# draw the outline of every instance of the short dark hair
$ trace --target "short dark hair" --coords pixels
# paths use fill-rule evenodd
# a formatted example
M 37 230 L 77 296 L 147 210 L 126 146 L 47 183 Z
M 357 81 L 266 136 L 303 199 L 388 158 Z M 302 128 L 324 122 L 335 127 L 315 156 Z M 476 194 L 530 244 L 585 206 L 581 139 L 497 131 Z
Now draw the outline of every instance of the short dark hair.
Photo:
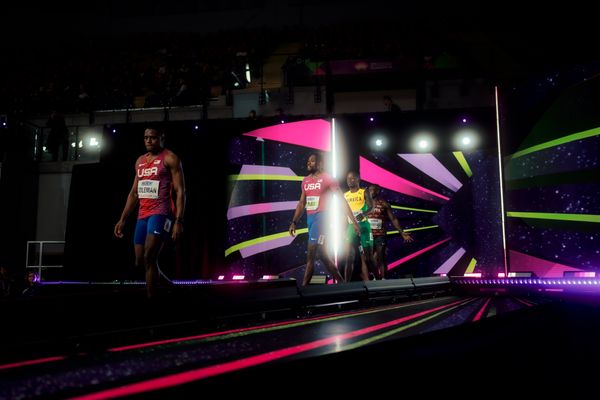
M 161 124 L 147 124 L 145 130 L 152 130 L 156 131 L 159 135 L 160 136 L 164 138 L 166 136 L 164 128 L 165 127 Z
M 324 161 L 324 157 L 323 157 L 322 153 L 318 152 L 314 152 L 309 155 L 309 159 L 311 156 L 315 156 L 315 160 L 317 164 Z

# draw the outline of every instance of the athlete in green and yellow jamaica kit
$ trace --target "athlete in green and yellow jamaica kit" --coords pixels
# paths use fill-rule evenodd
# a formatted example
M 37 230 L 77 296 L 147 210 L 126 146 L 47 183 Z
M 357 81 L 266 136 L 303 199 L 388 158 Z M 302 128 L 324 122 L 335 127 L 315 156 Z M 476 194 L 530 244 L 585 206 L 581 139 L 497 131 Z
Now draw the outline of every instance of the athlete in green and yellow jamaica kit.
M 359 187 L 360 179 L 358 173 L 352 171 L 347 174 L 347 184 L 350 190 L 345 192 L 344 196 L 359 225 L 360 231 L 360 239 L 356 234 L 353 229 L 352 225 L 348 225 L 346 236 L 346 252 L 347 256 L 345 270 L 345 279 L 347 283 L 351 280 L 355 255 L 355 247 L 358 247 L 361 258 L 361 279 L 365 281 L 369 280 L 369 270 L 377 277 L 377 271 L 373 257 L 373 238 L 370 225 L 366 216 L 372 207 L 372 202 L 369 193 L 366 189 Z

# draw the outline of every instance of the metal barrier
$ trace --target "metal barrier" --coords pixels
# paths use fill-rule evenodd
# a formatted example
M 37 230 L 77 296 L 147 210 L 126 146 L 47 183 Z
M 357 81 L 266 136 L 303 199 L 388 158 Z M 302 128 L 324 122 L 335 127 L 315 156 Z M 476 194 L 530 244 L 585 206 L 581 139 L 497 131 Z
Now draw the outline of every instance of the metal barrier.
M 26 258 L 26 268 L 34 268 L 38 269 L 38 275 L 40 282 L 42 279 L 42 270 L 46 268 L 62 268 L 63 264 L 57 265 L 44 265 L 43 261 L 44 259 L 44 255 L 53 255 L 55 256 L 59 254 L 61 258 L 64 254 L 64 247 L 65 241 L 27 241 Z M 60 250 L 51 252 L 47 250 L 49 247 L 61 245 Z M 30 265 L 30 259 L 37 259 L 37 263 Z M 34 257 L 30 257 L 33 248 Z M 43 249 L 46 248 L 46 254 Z

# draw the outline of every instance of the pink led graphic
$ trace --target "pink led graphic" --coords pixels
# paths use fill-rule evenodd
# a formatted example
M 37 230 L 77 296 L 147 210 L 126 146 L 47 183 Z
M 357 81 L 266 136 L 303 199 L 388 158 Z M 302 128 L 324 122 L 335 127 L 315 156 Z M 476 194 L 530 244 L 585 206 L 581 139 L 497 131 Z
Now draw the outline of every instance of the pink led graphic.
M 552 278 L 562 278 L 565 271 L 581 271 L 581 269 L 568 266 L 528 255 L 514 250 L 509 250 L 510 260 L 510 270 L 514 272 L 517 271 L 530 271 L 539 277 Z
M 448 241 L 452 239 L 451 237 L 450 237 L 443 240 L 433 244 L 420 250 L 392 263 L 388 265 L 388 271 L 424 253 Z
M 486 302 L 484 304 L 479 310 L 476 314 L 474 318 L 473 317 L 473 322 L 480 320 L 482 318 L 483 314 L 491 300 L 491 298 L 488 298 Z
M 125 384 L 121 386 L 79 396 L 73 399 L 80 400 L 92 400 L 107 399 L 149 392 L 185 384 L 199 380 L 259 365 L 306 352 L 345 341 L 364 335 L 391 328 L 415 319 L 429 315 L 441 310 L 450 308 L 465 302 L 463 299 L 452 303 L 419 312 L 390 321 L 373 325 L 360 329 L 326 337 L 315 341 L 298 344 L 294 346 L 280 349 L 219 364 L 147 379 L 140 382 Z
M 320 119 L 315 120 L 310 120 L 287 123 L 258 129 L 244 134 L 245 136 L 249 136 L 307 147 L 323 151 L 330 151 L 331 147 L 331 133 L 330 122 Z
M 32 360 L 23 361 L 6 364 L 0 365 L 0 370 L 20 367 L 34 365 L 39 364 L 66 359 L 66 356 L 57 356 L 53 357 L 49 357 Z
M 596 272 L 592 271 L 577 271 L 572 274 L 573 277 L 583 277 L 592 278 L 596 276 Z
M 396 175 L 378 166 L 364 158 L 360 156 L 360 171 L 361 179 L 369 182 L 378 184 L 382 187 L 388 189 L 414 197 L 420 198 L 429 201 L 440 202 L 448 201 L 449 198 L 440 194 L 420 186 Z

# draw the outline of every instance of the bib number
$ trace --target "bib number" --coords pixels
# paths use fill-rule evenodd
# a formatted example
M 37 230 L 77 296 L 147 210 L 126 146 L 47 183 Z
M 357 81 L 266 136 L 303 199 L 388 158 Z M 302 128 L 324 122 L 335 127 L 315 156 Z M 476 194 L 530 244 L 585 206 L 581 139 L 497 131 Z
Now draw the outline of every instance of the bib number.
M 151 199 L 159 199 L 159 180 L 138 180 L 138 198 Z
M 380 219 L 375 219 L 369 218 L 368 220 L 372 229 L 376 229 L 378 230 L 382 229 L 382 220 Z
M 319 203 L 319 196 L 307 196 L 306 201 L 306 210 L 308 211 L 312 211 L 318 209 Z

